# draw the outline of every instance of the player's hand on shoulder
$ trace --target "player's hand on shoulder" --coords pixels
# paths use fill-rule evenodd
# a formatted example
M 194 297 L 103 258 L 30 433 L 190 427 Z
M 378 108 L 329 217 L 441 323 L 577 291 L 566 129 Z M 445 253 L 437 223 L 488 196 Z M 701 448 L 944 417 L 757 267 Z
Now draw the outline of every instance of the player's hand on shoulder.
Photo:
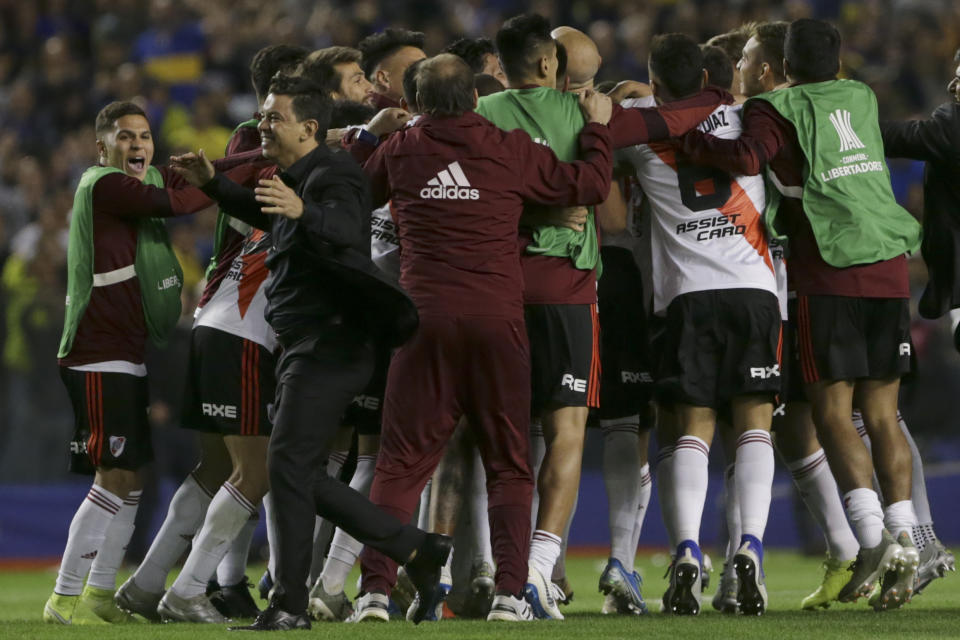
M 652 90 L 648 84 L 636 81 L 629 80 L 625 80 L 620 82 L 612 89 L 607 94 L 615 104 L 627 99 L 640 98 L 652 95 Z
M 366 127 L 369 132 L 377 136 L 378 138 L 398 130 L 411 119 L 412 115 L 404 109 L 391 107 L 382 110 L 376 114 Z
M 587 91 L 579 95 L 579 99 L 581 108 L 585 117 L 589 122 L 593 122 L 604 125 L 608 124 L 612 114 L 613 103 L 609 96 L 595 91 Z
M 186 180 L 190 184 L 197 187 L 201 187 L 212 179 L 215 174 L 215 168 L 207 157 L 202 149 L 196 154 L 191 152 L 177 156 L 170 156 L 169 165 L 175 172 Z

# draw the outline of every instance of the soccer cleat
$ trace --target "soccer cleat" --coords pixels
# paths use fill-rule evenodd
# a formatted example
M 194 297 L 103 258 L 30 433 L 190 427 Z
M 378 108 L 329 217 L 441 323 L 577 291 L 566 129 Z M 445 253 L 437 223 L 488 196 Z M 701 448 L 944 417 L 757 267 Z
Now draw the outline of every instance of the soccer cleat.
M 953 554 L 943 546 L 937 538 L 932 541 L 929 541 L 920 553 L 920 563 L 917 573 L 917 583 L 915 589 L 915 595 L 919 594 L 925 588 L 935 579 L 943 577 L 947 571 L 955 571 L 955 563 Z
M 328 593 L 323 586 L 322 579 L 318 578 L 309 595 L 308 612 L 315 620 L 339 622 L 347 620 L 354 612 L 351 602 L 343 590 L 333 594 Z
M 838 592 L 837 599 L 841 602 L 852 602 L 871 593 L 874 584 L 882 574 L 892 570 L 903 553 L 902 547 L 894 540 L 888 531 L 884 528 L 881 541 L 877 546 L 870 548 L 861 547 L 855 560 L 851 566 L 851 577 L 848 583 Z
M 153 593 L 143 590 L 136 584 L 133 575 L 124 582 L 113 597 L 116 604 L 120 609 L 139 615 L 152 622 L 161 622 L 160 617 L 156 610 L 165 592 Z
M 610 558 L 599 580 L 598 590 L 606 596 L 613 596 L 616 603 L 616 613 L 631 615 L 642 615 L 647 613 L 647 607 L 642 597 L 640 585 L 642 584 L 640 577 L 636 572 L 630 573 L 625 569 L 620 561 L 614 558 Z M 606 607 L 606 600 L 603 606 Z
M 362 595 L 356 600 L 353 614 L 346 619 L 347 623 L 370 622 L 388 622 L 390 618 L 388 613 L 389 605 L 389 600 L 386 595 L 378 593 L 368 593 Z
M 417 592 L 415 587 L 406 572 L 405 568 L 402 566 L 398 568 L 397 577 L 397 581 L 391 592 L 391 600 L 399 610 L 403 616 L 413 602 Z
M 738 579 L 735 571 L 731 563 L 725 562 L 720 577 L 720 583 L 712 599 L 712 605 L 714 609 L 726 614 L 734 614 L 738 612 L 738 603 L 737 599 L 738 589 Z
M 574 599 L 574 594 L 572 586 L 566 576 L 564 576 L 557 580 L 552 580 L 554 597 L 559 605 L 570 605 Z
M 305 630 L 311 629 L 310 621 L 306 613 L 292 614 L 280 609 L 278 603 L 271 602 L 267 609 L 262 612 L 251 625 L 230 627 L 228 631 L 272 631 Z
M 405 564 L 406 572 L 420 598 L 410 620 L 417 624 L 425 619 L 430 612 L 435 610 L 438 605 L 442 605 L 443 594 L 440 582 L 442 570 L 446 563 L 452 548 L 452 538 L 441 534 L 429 533 L 418 549 L 414 558 Z
M 539 619 L 548 619 L 563 620 L 564 616 L 559 609 L 556 598 L 558 592 L 562 595 L 560 589 L 547 579 L 534 567 L 530 565 L 527 582 L 525 585 L 523 594 L 525 599 L 531 606 L 534 616 Z
M 670 614 L 669 603 L 672 597 L 673 590 L 672 583 L 672 576 L 676 561 L 676 557 L 671 555 L 669 564 L 662 578 L 668 580 L 668 586 L 663 595 L 660 601 L 660 613 Z
M 801 603 L 801 608 L 805 610 L 813 610 L 819 607 L 828 608 L 832 602 L 837 600 L 841 590 L 850 580 L 852 576 L 852 568 L 854 561 L 850 560 L 838 560 L 828 556 L 822 565 L 824 569 L 824 576 L 822 582 L 814 592 L 804 598 Z
M 157 611 L 163 623 L 178 622 L 208 623 L 221 624 L 229 622 L 213 605 L 204 592 L 188 598 L 183 598 L 171 590 L 166 592 L 158 605 Z
M 218 585 L 216 590 L 209 594 L 209 598 L 214 607 L 227 619 L 257 618 L 261 613 L 249 591 L 253 586 L 245 575 L 243 580 L 235 585 Z
M 893 569 L 885 572 L 881 580 L 880 588 L 875 596 L 871 598 L 869 604 L 877 611 L 896 609 L 909 602 L 913 594 L 917 570 L 919 563 L 919 554 L 908 533 L 904 531 L 898 535 L 897 543 L 902 549 Z
M 495 591 L 494 570 L 488 562 L 480 562 L 472 566 L 470 576 L 470 592 L 463 596 L 463 602 L 456 612 L 458 617 L 473 618 L 486 618 L 491 609 Z M 447 603 L 452 607 L 452 603 Z
M 72 619 L 80 596 L 74 595 L 63 595 L 53 592 L 45 604 L 42 617 L 43 621 L 47 623 L 68 625 L 72 623 Z
M 761 615 L 765 612 L 768 602 L 763 569 L 763 552 L 762 543 L 752 535 L 744 535 L 744 541 L 734 556 L 733 563 L 738 582 L 737 600 L 739 612 L 746 615 Z
M 487 616 L 487 621 L 500 621 L 515 622 L 534 621 L 535 617 L 529 603 L 523 598 L 519 598 L 509 595 L 495 595 L 489 614 Z
M 261 599 L 269 601 L 271 592 L 273 588 L 274 584 L 272 577 L 268 568 L 262 575 L 257 584 L 258 591 Z
M 606 615 L 618 613 L 618 607 L 616 598 L 611 594 L 607 594 L 609 595 L 604 596 L 604 600 L 603 604 L 601 608 L 601 614 Z
M 435 606 L 427 611 L 421 621 L 427 621 L 436 622 L 443 619 L 443 615 L 444 603 L 451 589 L 450 579 L 448 575 L 445 580 L 441 580 L 440 585 L 440 594 Z M 420 595 L 418 592 L 407 611 L 405 617 L 407 621 L 414 621 L 414 616 L 421 607 L 420 600 Z
M 131 614 L 118 607 L 115 602 L 115 591 L 110 589 L 102 589 L 87 585 L 83 590 L 74 613 L 73 624 L 81 624 L 89 618 L 95 616 L 106 623 L 117 624 L 132 623 L 136 621 Z M 91 620 L 87 623 L 97 624 Z
M 665 605 L 668 612 L 677 615 L 698 615 L 700 608 L 702 554 L 697 544 L 691 540 L 687 540 L 680 543 L 677 548 L 676 558 L 670 573 L 670 585 L 664 597 L 666 601 Z
M 714 570 L 710 556 L 706 553 L 703 553 L 703 561 L 701 565 L 701 579 L 702 583 L 701 588 L 701 593 L 708 591 L 711 583 L 711 576 Z

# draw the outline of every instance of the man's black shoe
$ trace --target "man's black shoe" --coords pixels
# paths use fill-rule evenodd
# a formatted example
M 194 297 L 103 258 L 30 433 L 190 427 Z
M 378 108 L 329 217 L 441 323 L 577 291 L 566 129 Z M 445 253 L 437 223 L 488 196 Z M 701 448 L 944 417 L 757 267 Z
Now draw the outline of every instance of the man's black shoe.
M 225 617 L 233 619 L 254 618 L 260 615 L 261 611 L 256 605 L 250 591 L 252 585 L 246 575 L 239 584 L 228 586 L 221 586 L 208 596 L 213 606 Z
M 420 596 L 419 605 L 413 615 L 413 622 L 417 624 L 424 620 L 430 611 L 435 609 L 441 595 L 439 584 L 441 569 L 446 563 L 452 548 L 452 538 L 445 535 L 428 533 L 424 541 L 417 550 L 416 556 L 405 565 L 406 572 Z
M 227 627 L 231 631 L 274 631 L 297 630 L 311 630 L 311 623 L 306 613 L 292 614 L 280 609 L 278 603 L 272 602 L 256 619 L 252 625 L 244 626 Z

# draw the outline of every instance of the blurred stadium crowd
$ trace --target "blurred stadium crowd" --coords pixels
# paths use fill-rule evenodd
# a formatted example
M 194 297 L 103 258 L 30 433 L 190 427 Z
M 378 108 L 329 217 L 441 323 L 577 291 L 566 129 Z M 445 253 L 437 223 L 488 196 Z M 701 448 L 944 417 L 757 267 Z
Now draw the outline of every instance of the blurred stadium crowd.
M 868 82 L 878 95 L 882 118 L 923 117 L 946 99 L 945 87 L 960 38 L 960 4 L 952 0 L 699 0 L 575 0 L 571 2 L 496 0 L 89 0 L 0 0 L 0 349 L 0 483 L 53 481 L 66 477 L 64 443 L 73 428 L 67 396 L 57 378 L 56 351 L 62 327 L 68 218 L 77 179 L 95 160 L 93 121 L 98 110 L 110 100 L 137 98 L 147 111 L 156 137 L 158 162 L 175 152 L 204 148 L 211 157 L 220 156 L 235 123 L 248 119 L 257 108 L 246 71 L 252 54 L 266 44 L 285 42 L 319 48 L 334 45 L 354 46 L 364 36 L 390 25 L 425 31 L 427 54 L 433 54 L 460 36 L 492 36 L 506 17 L 528 10 L 547 16 L 552 24 L 569 24 L 583 29 L 597 42 L 604 60 L 598 80 L 646 79 L 647 46 L 653 33 L 685 32 L 701 41 L 751 20 L 789 20 L 809 16 L 835 21 L 844 37 L 843 74 Z M 921 363 L 917 382 L 905 388 L 902 406 L 922 445 L 925 431 L 931 440 L 954 415 L 947 401 L 960 391 L 960 360 L 952 347 L 949 326 L 918 322 L 913 333 Z M 185 273 L 184 330 L 186 334 L 212 244 L 213 212 L 170 224 L 171 236 Z M 149 365 L 156 385 L 151 417 L 157 427 L 175 427 L 183 361 L 169 355 Z M 919 216 L 921 168 L 908 163 L 892 165 L 895 189 L 904 205 Z M 957 445 L 923 452 L 930 462 L 957 456 Z M 157 454 L 160 467 L 193 462 L 182 455 Z M 915 259 L 916 279 L 923 281 L 922 265 Z M 169 447 L 183 442 L 165 438 Z

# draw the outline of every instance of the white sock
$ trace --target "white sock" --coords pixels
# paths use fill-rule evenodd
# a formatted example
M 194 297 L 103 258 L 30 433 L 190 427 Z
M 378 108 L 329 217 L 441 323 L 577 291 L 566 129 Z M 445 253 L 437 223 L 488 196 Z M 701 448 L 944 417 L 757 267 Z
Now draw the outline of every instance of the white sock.
M 148 592 L 158 594 L 164 590 L 168 574 L 187 548 L 202 524 L 212 497 L 196 480 L 191 473 L 182 483 L 171 500 L 166 517 L 158 533 L 154 539 L 144 559 L 134 574 L 134 580 L 137 586 Z
M 926 489 L 922 458 L 914 440 L 908 428 L 899 411 L 897 415 L 900 428 L 904 435 L 911 450 L 912 462 L 912 483 L 911 498 L 916 516 L 919 525 L 932 525 L 933 521 Z
M 249 518 L 235 538 L 225 556 L 216 569 L 217 583 L 222 586 L 235 586 L 241 584 L 246 576 L 247 563 L 250 547 L 255 530 L 259 522 L 259 513 L 254 513 Z
M 486 487 L 486 474 L 478 448 L 474 453 L 474 471 L 470 488 L 471 495 L 470 504 L 470 516 L 471 530 L 475 536 L 474 545 L 474 566 L 485 562 L 492 567 L 494 563 L 492 552 L 491 539 L 488 512 L 488 499 Z
M 662 519 L 667 533 L 669 548 L 672 554 L 678 543 L 676 531 L 676 500 L 673 488 L 673 476 L 674 446 L 663 446 L 659 448 L 656 460 L 657 489 Z
M 799 492 L 806 506 L 824 533 L 829 555 L 836 560 L 850 560 L 856 557 L 859 545 L 847 520 L 839 496 L 838 487 L 829 467 L 824 451 L 820 449 L 807 457 L 787 463 Z
M 440 583 L 447 585 L 452 586 L 453 582 L 452 577 L 452 566 L 455 549 L 455 547 L 451 547 L 450 554 L 449 552 L 445 565 L 441 569 Z
M 234 539 L 257 510 L 230 482 L 225 482 L 212 500 L 202 528 L 194 540 L 193 547 L 180 573 L 170 589 L 180 597 L 190 598 L 205 592 L 207 584 L 230 547 Z
M 698 437 L 688 435 L 680 437 L 677 441 L 673 456 L 672 477 L 675 497 L 676 515 L 676 535 L 679 542 L 691 540 L 699 545 L 699 533 L 708 484 L 709 445 Z
M 328 456 L 327 471 L 328 475 L 333 477 L 338 478 L 346 461 L 349 456 L 349 451 L 334 451 Z
M 640 470 L 641 476 L 641 484 L 639 492 L 639 503 L 635 521 L 634 531 L 631 537 L 631 563 L 628 569 L 632 572 L 635 568 L 634 564 L 636 552 L 641 534 L 652 492 L 652 479 L 650 473 L 650 467 L 648 463 L 642 466 Z
M 107 532 L 113 520 L 123 507 L 123 500 L 100 486 L 93 485 L 72 519 L 69 530 L 68 539 L 59 570 L 54 591 L 58 594 L 71 596 L 80 594 L 93 561 L 102 550 Z
M 906 532 L 912 538 L 913 529 L 918 525 L 917 517 L 914 511 L 914 507 L 911 500 L 904 500 L 888 505 L 884 510 L 884 524 L 888 531 L 897 539 L 901 532 Z
M 859 541 L 861 548 L 873 548 L 881 543 L 884 526 L 883 512 L 878 495 L 874 490 L 867 488 L 859 488 L 847 492 L 843 497 L 843 502 L 848 517 Z
M 264 509 L 268 549 L 268 559 L 267 570 L 272 579 L 276 576 L 277 542 L 278 538 L 275 512 L 273 504 L 272 494 L 269 491 L 264 497 L 262 502 Z
M 755 429 L 746 431 L 737 439 L 735 484 L 741 515 L 741 536 L 750 535 L 761 541 L 766 527 L 769 512 L 774 471 L 774 455 L 770 433 L 764 430 Z
M 724 547 L 727 562 L 733 562 L 733 557 L 739 548 L 739 543 L 741 536 L 741 514 L 740 503 L 736 488 L 736 463 L 731 463 L 726 466 L 724 473 L 724 509 L 727 539 Z
M 432 489 L 433 477 L 431 476 L 427 481 L 421 493 L 417 522 L 417 527 L 424 531 L 429 531 L 433 528 L 431 527 L 430 506 Z
M 532 476 L 536 485 L 532 495 L 531 508 L 531 529 L 536 529 L 537 516 L 539 507 L 539 474 L 546 452 L 546 446 L 543 434 L 541 421 L 538 419 L 532 419 L 530 425 L 530 459 Z
M 130 539 L 135 528 L 134 522 L 143 490 L 131 491 L 123 501 L 123 506 L 113 519 L 106 533 L 103 546 L 92 564 L 87 581 L 89 586 L 112 591 L 116 589 L 116 574 L 122 563 Z
M 353 567 L 364 546 L 338 527 L 335 532 L 331 543 L 329 552 L 324 562 L 320 577 L 327 593 L 334 594 L 343 591 L 346 578 Z M 368 496 L 373 479 L 377 457 L 373 455 L 358 455 L 357 467 L 349 486 L 363 495 Z
M 638 439 L 638 415 L 616 420 L 601 420 L 600 424 L 603 434 L 603 455 L 602 472 L 608 500 L 608 514 L 611 539 L 610 557 L 617 559 L 624 567 L 631 568 L 636 551 L 636 547 L 631 548 L 640 499 L 641 474 L 639 460 Z
M 561 552 L 561 538 L 553 534 L 543 530 L 538 529 L 532 534 L 529 558 L 529 562 L 530 566 L 538 570 L 543 577 L 547 580 L 551 578 L 554 566 Z

